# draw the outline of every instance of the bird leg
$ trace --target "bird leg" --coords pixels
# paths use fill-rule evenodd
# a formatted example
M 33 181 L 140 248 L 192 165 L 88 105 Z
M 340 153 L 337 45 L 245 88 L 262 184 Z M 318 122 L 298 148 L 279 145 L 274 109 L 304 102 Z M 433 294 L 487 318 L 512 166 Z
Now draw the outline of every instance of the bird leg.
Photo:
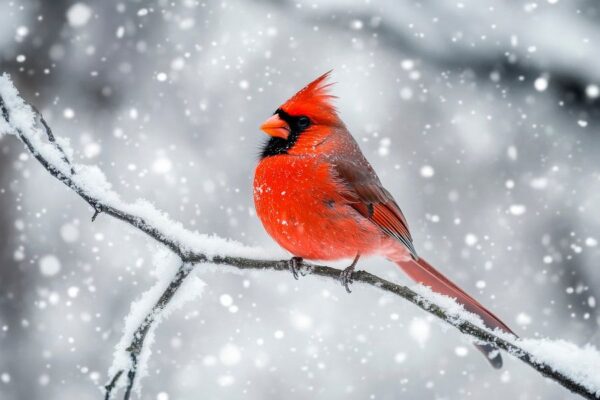
M 294 278 L 294 279 L 298 280 L 301 267 L 302 267 L 303 259 L 302 257 L 292 257 L 288 262 L 288 267 Z
M 345 288 L 348 293 L 352 293 L 349 287 L 350 284 L 353 283 L 352 278 L 352 274 L 354 271 L 357 263 L 360 257 L 360 254 L 357 254 L 352 263 L 346 268 L 342 271 L 340 275 L 340 279 L 341 283 Z

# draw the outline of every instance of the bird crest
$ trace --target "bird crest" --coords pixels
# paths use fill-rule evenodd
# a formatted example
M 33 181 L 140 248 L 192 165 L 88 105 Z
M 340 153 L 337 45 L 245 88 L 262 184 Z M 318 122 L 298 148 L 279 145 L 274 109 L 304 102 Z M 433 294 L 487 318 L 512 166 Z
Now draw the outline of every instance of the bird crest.
M 332 71 L 330 70 L 317 78 L 308 84 L 283 104 L 280 108 L 290 115 L 296 116 L 305 115 L 318 122 L 323 122 L 337 120 L 337 111 L 331 100 L 337 97 L 330 94 L 330 89 L 333 84 L 328 79 Z

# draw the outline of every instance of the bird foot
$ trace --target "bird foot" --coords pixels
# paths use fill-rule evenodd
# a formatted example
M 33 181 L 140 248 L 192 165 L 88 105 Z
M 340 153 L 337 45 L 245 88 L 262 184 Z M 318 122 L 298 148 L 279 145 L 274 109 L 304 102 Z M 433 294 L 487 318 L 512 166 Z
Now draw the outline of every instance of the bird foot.
M 288 267 L 294 278 L 294 279 L 298 280 L 301 273 L 301 269 L 303 262 L 303 258 L 299 257 L 292 257 L 288 262 Z
M 349 285 L 353 283 L 352 276 L 353 271 L 354 273 L 354 268 L 355 267 L 351 266 L 343 270 L 340 275 L 340 279 L 342 286 L 344 286 L 347 292 L 347 293 L 351 293 L 351 291 Z
M 359 253 L 353 261 L 350 266 L 349 266 L 342 271 L 339 278 L 343 287 L 346 289 L 347 293 L 351 293 L 350 287 L 349 287 L 353 282 L 352 278 L 352 274 L 354 273 L 356 265 L 360 257 Z

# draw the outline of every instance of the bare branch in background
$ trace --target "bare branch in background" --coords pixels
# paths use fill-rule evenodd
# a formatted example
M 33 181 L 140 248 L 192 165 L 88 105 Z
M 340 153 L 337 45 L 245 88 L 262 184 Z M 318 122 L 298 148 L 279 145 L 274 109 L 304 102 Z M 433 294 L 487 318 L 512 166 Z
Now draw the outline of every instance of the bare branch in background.
M 224 254 L 212 255 L 208 252 L 192 248 L 179 239 L 185 235 L 198 235 L 188 231 L 155 210 L 143 213 L 143 209 L 116 199 L 117 195 L 113 192 L 103 195 L 101 191 L 95 191 L 83 175 L 86 167 L 74 164 L 70 161 L 67 152 L 59 145 L 39 113 L 23 102 L 7 77 L 0 77 L 0 107 L 3 119 L 0 123 L 0 134 L 9 133 L 18 136 L 29 151 L 49 173 L 69 187 L 93 207 L 96 215 L 101 212 L 126 222 L 137 228 L 168 248 L 181 258 L 182 263 L 176 274 L 137 329 L 128 350 L 132 362 L 128 371 L 121 370 L 116 373 L 106 387 L 106 399 L 110 398 L 113 390 L 119 387 L 119 381 L 125 374 L 128 380 L 124 399 L 129 399 L 135 382 L 139 356 L 148 332 L 182 285 L 196 264 L 207 263 L 233 267 L 243 270 L 271 270 L 288 272 L 288 260 L 264 260 Z M 358 271 L 352 274 L 352 281 L 399 296 L 456 328 L 476 341 L 489 343 L 507 352 L 530 366 L 544 376 L 558 383 L 572 392 L 588 399 L 596 399 L 600 393 L 595 380 L 587 380 L 594 372 L 587 371 L 580 366 L 577 359 L 561 364 L 551 357 L 544 358 L 544 353 L 531 351 L 531 339 L 517 339 L 510 335 L 496 331 L 492 332 L 486 329 L 455 303 L 438 295 L 428 296 L 426 291 L 418 292 L 405 286 L 396 284 L 364 271 Z M 303 273 L 328 278 L 337 282 L 342 271 L 332 267 L 303 263 L 301 269 Z M 569 348 L 579 355 L 595 351 L 588 348 L 580 349 L 571 344 Z M 36 122 L 31 125 L 26 125 L 29 119 Z

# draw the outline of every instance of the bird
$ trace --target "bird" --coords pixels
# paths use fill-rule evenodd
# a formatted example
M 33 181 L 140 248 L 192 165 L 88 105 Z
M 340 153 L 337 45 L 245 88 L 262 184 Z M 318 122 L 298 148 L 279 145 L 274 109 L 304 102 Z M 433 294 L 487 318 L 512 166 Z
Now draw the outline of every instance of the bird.
M 253 198 L 257 215 L 269 236 L 293 256 L 287 263 L 296 280 L 304 259 L 328 261 L 352 259 L 352 263 L 340 273 L 340 281 L 349 293 L 354 270 L 360 257 L 376 255 L 383 256 L 398 266 L 414 281 L 428 287 L 433 291 L 453 298 L 467 310 L 478 315 L 487 327 L 514 334 L 511 329 L 496 316 L 417 254 L 406 218 L 390 192 L 384 188 L 375 171 L 340 117 L 333 101 L 329 71 L 315 79 L 282 104 L 259 128 L 270 136 L 262 145 L 253 180 Z M 476 347 L 483 353 L 494 368 L 502 368 L 502 357 L 495 347 L 487 343 L 475 343 Z

